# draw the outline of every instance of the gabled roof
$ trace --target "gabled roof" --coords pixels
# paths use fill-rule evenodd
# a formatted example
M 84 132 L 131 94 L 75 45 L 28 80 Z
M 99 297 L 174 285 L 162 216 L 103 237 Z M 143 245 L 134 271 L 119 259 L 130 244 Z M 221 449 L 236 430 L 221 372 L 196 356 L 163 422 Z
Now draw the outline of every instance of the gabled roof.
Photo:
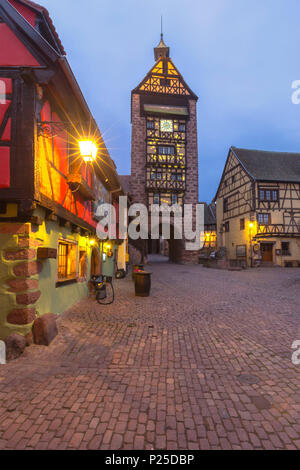
M 7 0 L 0 0 L 0 14 L 4 21 L 13 32 L 22 42 L 26 41 L 27 45 L 31 47 L 31 51 L 32 53 L 34 48 L 34 55 L 40 63 L 45 61 L 53 63 L 64 56 L 59 49 L 48 42 L 46 38 L 30 24 L 20 12 Z M 15 1 L 21 2 L 21 0 L 17 0 Z
M 47 22 L 50 29 L 58 46 L 59 50 L 59 51 L 62 55 L 66 55 L 66 53 L 62 43 L 55 27 L 47 9 L 43 6 L 36 3 L 30 0 L 15 0 L 19 3 L 24 5 L 41 14 Z
M 300 153 L 293 153 L 268 151 L 254 150 L 231 147 L 233 153 L 242 165 L 250 177 L 258 181 L 295 182 L 300 182 Z
M 205 201 L 204 203 L 200 203 L 200 204 L 204 204 L 204 224 L 207 225 L 215 225 L 216 223 L 216 218 L 212 210 L 211 205 L 208 205 Z
M 216 194 L 214 198 L 214 202 L 216 200 L 224 178 L 225 170 L 231 154 L 232 153 L 252 181 L 279 182 L 300 183 L 300 153 L 294 153 L 267 151 L 246 149 L 233 147 L 230 147 L 228 155 Z
M 153 66 L 136 88 L 132 90 L 132 93 L 148 93 L 146 92 L 165 94 L 170 95 L 171 93 L 167 90 L 172 90 L 172 86 L 164 85 L 156 85 L 157 91 L 153 91 L 148 85 L 151 77 L 154 77 L 156 79 L 164 78 L 173 81 L 178 81 L 182 90 L 182 94 L 176 96 L 185 96 L 192 99 L 198 100 L 197 95 L 192 91 L 183 78 L 181 74 L 176 67 L 170 57 L 160 57 Z

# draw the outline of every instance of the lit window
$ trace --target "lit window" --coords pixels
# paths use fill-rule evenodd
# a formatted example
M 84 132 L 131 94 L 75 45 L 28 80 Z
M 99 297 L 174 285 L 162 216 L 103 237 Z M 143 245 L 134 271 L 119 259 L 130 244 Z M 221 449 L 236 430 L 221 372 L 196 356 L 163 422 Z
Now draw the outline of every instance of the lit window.
M 160 204 L 160 196 L 157 192 L 155 195 L 154 193 L 153 202 L 155 204 Z
M 77 246 L 75 243 L 63 242 L 59 242 L 58 270 L 58 279 L 61 280 L 76 279 L 77 275 L 76 273 L 77 257 Z
M 178 204 L 178 195 L 176 194 L 172 194 L 172 205 Z

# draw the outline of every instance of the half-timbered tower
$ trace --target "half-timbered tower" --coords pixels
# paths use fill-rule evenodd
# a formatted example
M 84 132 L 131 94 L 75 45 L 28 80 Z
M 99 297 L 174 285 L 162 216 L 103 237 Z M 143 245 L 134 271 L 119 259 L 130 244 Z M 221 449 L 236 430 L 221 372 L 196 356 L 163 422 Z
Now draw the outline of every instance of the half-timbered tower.
M 197 112 L 196 107 L 198 99 L 186 83 L 170 57 L 170 49 L 165 45 L 162 34 L 160 43 L 154 50 L 155 64 L 142 81 L 132 92 L 132 153 L 131 194 L 133 201 L 147 205 L 150 211 L 153 204 L 166 205 L 171 206 L 177 204 L 191 204 L 196 205 L 198 201 L 198 156 L 197 133 Z M 185 252 L 183 243 L 176 246 L 170 241 L 171 260 L 176 261 L 194 261 L 198 256 L 194 253 Z
M 216 197 L 218 248 L 225 249 L 227 259 L 250 266 L 265 263 L 284 266 L 300 266 L 300 154 L 260 151 L 243 149 L 231 147 Z
M 46 313 L 60 313 L 88 293 L 88 284 L 91 274 L 99 274 L 103 244 L 98 241 L 96 235 L 97 218 L 95 212 L 95 202 L 114 202 L 121 190 L 116 168 L 66 58 L 62 44 L 46 9 L 28 0 L 0 0 L 0 304 L 0 340 L 15 332 L 27 334 L 36 318 Z M 93 142 L 93 157 L 84 147 Z

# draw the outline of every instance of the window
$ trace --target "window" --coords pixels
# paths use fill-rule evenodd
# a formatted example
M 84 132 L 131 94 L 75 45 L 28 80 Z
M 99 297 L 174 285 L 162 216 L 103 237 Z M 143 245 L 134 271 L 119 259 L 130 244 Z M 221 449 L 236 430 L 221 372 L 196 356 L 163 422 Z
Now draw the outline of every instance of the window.
M 290 249 L 290 243 L 288 242 L 282 242 L 281 244 L 282 256 L 291 256 Z
M 239 259 L 239 257 L 245 258 L 246 256 L 246 245 L 240 245 L 236 246 L 236 255 Z
M 232 178 L 232 184 L 235 183 L 236 179 L 235 175 L 233 175 Z
M 154 194 L 153 200 L 153 204 L 160 204 L 160 196 L 157 192 L 156 194 Z
M 178 204 L 178 198 L 177 194 L 172 194 L 172 205 Z
M 225 221 L 224 227 L 224 231 L 228 233 L 230 230 L 230 224 L 228 220 L 226 223 Z
M 147 121 L 147 129 L 152 130 L 154 129 L 154 121 Z
M 183 202 L 183 198 L 184 194 L 182 193 L 173 193 L 170 192 L 166 193 L 159 193 L 149 194 L 149 206 L 153 205 L 166 206 L 170 207 L 174 205 L 182 206 Z
M 158 150 L 159 155 L 175 155 L 175 150 L 174 146 L 160 146 L 159 145 Z
M 262 202 L 275 202 L 279 201 L 279 192 L 278 190 L 264 189 L 260 189 L 259 192 L 259 200 Z
M 270 225 L 271 221 L 271 215 L 266 213 L 262 213 L 258 214 L 258 224 L 261 225 L 266 225 L 264 226 Z
M 224 212 L 228 212 L 228 199 L 226 198 L 224 198 L 223 203 L 223 210 Z
M 240 230 L 245 230 L 245 219 L 240 219 Z
M 76 279 L 77 275 L 76 271 L 77 259 L 77 246 L 75 243 L 67 242 L 59 242 L 58 270 L 58 279 L 63 280 Z
M 160 180 L 158 181 L 162 180 L 162 174 L 161 172 L 153 171 L 151 173 L 151 180 Z
M 186 130 L 186 125 L 184 124 L 179 124 L 179 132 L 185 132 Z
M 172 173 L 171 176 L 171 181 L 184 181 L 183 174 L 181 173 Z

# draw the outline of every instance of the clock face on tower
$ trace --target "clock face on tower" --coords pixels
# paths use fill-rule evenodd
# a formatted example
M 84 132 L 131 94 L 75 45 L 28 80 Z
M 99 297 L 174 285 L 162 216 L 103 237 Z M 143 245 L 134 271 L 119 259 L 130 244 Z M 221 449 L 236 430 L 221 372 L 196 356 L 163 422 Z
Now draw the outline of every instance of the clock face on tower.
M 168 132 L 172 133 L 173 131 L 173 121 L 171 120 L 161 120 L 160 123 L 161 132 Z

